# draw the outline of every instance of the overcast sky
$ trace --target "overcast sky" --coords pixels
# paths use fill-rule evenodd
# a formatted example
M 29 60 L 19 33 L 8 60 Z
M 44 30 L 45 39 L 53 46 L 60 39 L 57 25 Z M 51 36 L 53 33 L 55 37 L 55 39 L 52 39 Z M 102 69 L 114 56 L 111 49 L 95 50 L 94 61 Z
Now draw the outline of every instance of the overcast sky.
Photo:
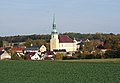
M 59 33 L 68 32 L 90 33 L 102 32 L 103 33 L 120 33 L 120 0 L 0 0 L 0 36 L 22 35 L 31 34 L 50 34 L 52 26 L 52 22 L 53 14 L 54 12 L 56 16 L 56 20 L 57 28 Z

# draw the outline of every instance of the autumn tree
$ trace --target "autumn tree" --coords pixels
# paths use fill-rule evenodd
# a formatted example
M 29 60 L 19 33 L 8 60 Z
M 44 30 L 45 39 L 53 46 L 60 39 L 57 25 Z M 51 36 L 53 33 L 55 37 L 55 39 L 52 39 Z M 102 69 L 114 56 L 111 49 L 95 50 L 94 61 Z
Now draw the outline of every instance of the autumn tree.
M 34 42 L 32 39 L 28 39 L 24 45 L 28 47 L 32 45 L 31 44 L 35 43 Z
M 0 39 L 0 47 L 4 46 L 3 45 L 3 43 Z

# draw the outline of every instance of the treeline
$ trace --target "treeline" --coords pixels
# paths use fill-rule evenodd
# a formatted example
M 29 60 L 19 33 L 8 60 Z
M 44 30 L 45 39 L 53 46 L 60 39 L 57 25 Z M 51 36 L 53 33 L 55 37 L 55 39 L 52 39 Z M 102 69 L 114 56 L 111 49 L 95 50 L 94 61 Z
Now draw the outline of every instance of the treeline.
M 90 34 L 84 34 L 78 33 L 74 33 L 68 32 L 70 33 L 63 33 L 63 35 L 67 35 L 73 39 L 76 38 L 77 40 L 84 39 L 88 39 L 93 40 L 98 39 L 102 41 L 108 40 L 113 38 L 118 39 L 120 40 L 120 34 L 115 34 L 111 33 L 107 34 L 102 33 Z
M 30 39 L 35 40 L 39 40 L 37 39 L 49 41 L 50 37 L 50 35 L 49 34 L 45 35 L 38 35 L 34 34 L 32 35 L 27 35 L 19 36 L 21 35 L 16 36 L 12 36 L 0 37 L 0 41 L 6 41 L 14 43 L 19 42 L 25 42 Z
M 71 38 L 74 39 L 75 38 L 77 40 L 82 40 L 80 39 L 85 40 L 83 39 L 96 40 L 97 39 L 102 41 L 111 40 L 114 42 L 115 41 L 119 41 L 120 39 L 120 34 L 116 34 L 118 35 L 112 33 L 108 34 L 99 33 L 93 34 L 84 34 L 71 32 L 67 33 L 68 32 L 64 33 L 60 33 L 60 35 L 67 35 Z M 0 41 L 6 41 L 15 43 L 16 42 L 24 42 L 28 40 L 29 39 L 36 40 L 40 39 L 41 40 L 49 41 L 50 39 L 50 34 L 42 35 L 38 34 L 40 35 L 34 34 L 32 35 L 27 35 L 19 36 L 21 35 L 16 36 L 12 36 L 0 37 Z

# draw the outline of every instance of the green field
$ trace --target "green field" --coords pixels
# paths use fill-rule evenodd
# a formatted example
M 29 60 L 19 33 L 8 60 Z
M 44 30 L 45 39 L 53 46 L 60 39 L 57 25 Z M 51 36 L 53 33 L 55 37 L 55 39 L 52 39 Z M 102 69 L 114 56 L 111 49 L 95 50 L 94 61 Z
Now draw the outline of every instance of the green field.
M 0 61 L 0 83 L 120 83 L 120 64 L 119 60 L 118 62 L 91 62 L 67 61 Z

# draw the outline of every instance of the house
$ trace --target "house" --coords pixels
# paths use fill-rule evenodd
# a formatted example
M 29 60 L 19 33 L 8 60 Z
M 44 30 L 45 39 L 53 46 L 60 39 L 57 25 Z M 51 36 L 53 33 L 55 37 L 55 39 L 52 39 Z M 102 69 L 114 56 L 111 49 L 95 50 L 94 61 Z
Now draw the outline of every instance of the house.
M 2 47 L 1 46 L 0 51 L 8 51 L 6 52 L 10 51 L 11 47 Z
M 90 40 L 88 39 L 86 39 L 85 42 L 90 42 Z
M 46 51 L 46 47 L 43 45 L 39 46 L 31 46 L 24 49 L 24 53 L 35 52 L 39 52 L 37 51 L 44 52 Z
M 45 46 L 43 45 L 41 45 L 40 48 L 40 52 L 45 52 L 47 50 Z
M 33 45 L 35 46 L 31 46 L 24 49 L 24 53 L 26 57 L 27 56 L 30 58 L 28 59 L 35 60 L 41 60 L 42 59 L 43 61 L 44 57 L 43 59 L 44 55 L 41 53 L 44 53 L 46 51 L 46 47 L 44 45 L 38 46 L 37 46 Z
M 67 52 L 73 52 L 77 51 L 77 41 L 74 39 L 73 41 L 69 36 L 65 35 L 58 35 L 57 29 L 56 28 L 55 19 L 53 19 L 53 27 L 51 33 L 50 46 L 50 51 L 59 50 L 65 50 Z
M 0 51 L 0 60 L 9 59 L 11 59 L 11 55 L 10 55 L 5 51 Z
M 18 51 L 17 56 L 21 57 L 26 55 L 23 54 L 25 53 L 19 53 Z
M 43 53 L 39 52 L 34 53 L 36 52 L 32 53 L 29 53 L 29 56 L 31 60 L 55 60 L 55 53 L 50 51 L 47 51 Z M 44 55 L 44 53 L 45 53 L 45 54 Z
M 31 61 L 32 60 L 41 60 L 41 53 L 39 52 L 35 52 L 37 53 L 30 54 Z
M 19 47 L 13 47 L 11 50 L 17 53 L 23 53 L 24 49 L 25 48 Z
M 44 59 L 51 60 L 55 60 L 56 57 L 55 54 L 56 56 L 55 52 L 51 51 L 46 51 L 44 55 Z
M 30 60 L 44 60 L 46 56 L 44 56 L 46 55 L 40 52 L 31 52 L 26 55 L 28 56 Z
M 11 47 L 12 45 L 13 44 L 7 41 L 3 41 L 3 47 Z
M 0 47 L 0 51 L 4 51 L 4 47 Z
M 24 56 L 24 52 L 23 54 L 24 48 L 22 47 L 15 47 L 11 48 L 11 51 L 15 52 L 17 56 L 22 57 L 20 56 Z
M 16 47 L 25 48 L 27 46 L 24 46 L 24 43 L 26 42 L 20 42 L 18 43 L 12 43 L 12 47 Z
M 106 50 L 107 51 L 112 49 L 100 49 L 100 53 L 103 54 L 105 54 Z

